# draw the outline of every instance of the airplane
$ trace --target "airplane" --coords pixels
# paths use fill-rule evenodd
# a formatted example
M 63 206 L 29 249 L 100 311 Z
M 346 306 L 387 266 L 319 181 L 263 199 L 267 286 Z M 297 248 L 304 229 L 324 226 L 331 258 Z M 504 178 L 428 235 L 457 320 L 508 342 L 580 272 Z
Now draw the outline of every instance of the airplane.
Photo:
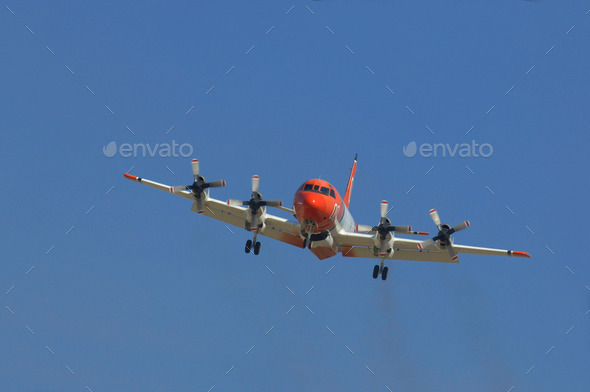
M 124 178 L 191 200 L 193 211 L 252 232 L 254 238 L 246 240 L 245 253 L 259 254 L 261 246 L 257 235 L 269 237 L 310 251 L 321 260 L 332 257 L 340 253 L 345 257 L 380 259 L 380 264 L 374 265 L 372 277 L 376 280 L 380 274 L 385 281 L 389 272 L 384 260 L 405 260 L 459 263 L 458 253 L 531 258 L 527 252 L 459 245 L 454 242 L 452 235 L 471 226 L 467 220 L 453 227 L 442 223 L 436 209 L 430 210 L 430 215 L 438 230 L 437 235 L 424 241 L 413 240 L 396 236 L 396 234 L 411 235 L 430 235 L 426 232 L 413 231 L 411 226 L 393 226 L 387 216 L 389 203 L 381 201 L 379 222 L 377 226 L 357 225 L 348 209 L 357 166 L 357 155 L 355 157 L 344 197 L 329 182 L 319 179 L 312 179 L 304 182 L 295 193 L 292 208 L 285 208 L 280 200 L 264 200 L 259 192 L 260 178 L 257 174 L 252 177 L 252 192 L 249 200 L 230 199 L 225 202 L 210 197 L 210 189 L 227 185 L 224 180 L 207 182 L 200 172 L 198 159 L 192 159 L 193 184 L 184 186 L 170 186 L 125 173 Z M 266 207 L 273 207 L 291 214 L 296 221 L 269 214 Z

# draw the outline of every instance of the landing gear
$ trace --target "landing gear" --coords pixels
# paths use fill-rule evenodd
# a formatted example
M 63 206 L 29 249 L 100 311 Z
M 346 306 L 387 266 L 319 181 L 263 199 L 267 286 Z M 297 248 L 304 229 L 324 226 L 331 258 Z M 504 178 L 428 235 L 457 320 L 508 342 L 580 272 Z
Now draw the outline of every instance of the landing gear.
M 381 265 L 375 265 L 373 271 L 373 278 L 376 279 L 378 278 L 379 274 L 381 274 L 381 278 L 385 281 L 387 278 L 388 271 L 388 267 L 384 266 L 384 258 L 381 262 Z
M 312 240 L 309 235 L 307 238 L 304 238 L 303 243 L 303 248 L 307 248 L 306 247 L 311 250 L 312 246 Z
M 246 242 L 245 249 L 245 253 L 251 253 L 249 252 L 253 249 L 253 253 L 256 255 L 258 255 L 260 251 L 261 245 L 261 243 L 257 241 L 256 243 L 255 241 L 253 248 L 252 248 L 253 243 L 252 240 L 247 240 Z
M 245 249 L 245 253 L 250 253 L 252 249 L 254 254 L 254 255 L 258 255 L 260 251 L 261 246 L 261 242 L 256 241 L 257 233 L 255 233 L 254 238 L 254 240 L 247 240 L 246 242 Z
M 257 255 L 258 255 L 260 251 L 261 243 L 259 242 L 255 242 L 254 247 L 254 254 Z

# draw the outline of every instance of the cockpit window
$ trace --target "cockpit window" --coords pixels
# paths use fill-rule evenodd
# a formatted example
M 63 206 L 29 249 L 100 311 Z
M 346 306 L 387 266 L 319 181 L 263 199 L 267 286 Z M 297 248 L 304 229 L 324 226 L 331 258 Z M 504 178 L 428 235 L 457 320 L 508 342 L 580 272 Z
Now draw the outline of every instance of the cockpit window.
M 335 192 L 332 188 L 324 187 L 319 185 L 315 185 L 308 183 L 306 183 L 299 188 L 299 191 L 307 191 L 311 192 L 320 193 L 331 197 L 335 199 Z
M 297 191 L 301 191 L 304 187 L 305 184 L 302 184 L 298 189 Z

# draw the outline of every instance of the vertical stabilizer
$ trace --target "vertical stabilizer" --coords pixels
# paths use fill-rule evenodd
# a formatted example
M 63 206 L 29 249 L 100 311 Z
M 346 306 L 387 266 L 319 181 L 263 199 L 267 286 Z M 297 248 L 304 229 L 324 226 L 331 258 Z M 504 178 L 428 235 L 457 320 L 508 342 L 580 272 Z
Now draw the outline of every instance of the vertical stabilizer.
M 354 160 L 353 164 L 348 182 L 345 194 L 343 200 L 343 201 L 347 208 L 349 207 L 350 200 L 352 188 L 353 186 L 357 163 L 357 156 L 356 154 Z

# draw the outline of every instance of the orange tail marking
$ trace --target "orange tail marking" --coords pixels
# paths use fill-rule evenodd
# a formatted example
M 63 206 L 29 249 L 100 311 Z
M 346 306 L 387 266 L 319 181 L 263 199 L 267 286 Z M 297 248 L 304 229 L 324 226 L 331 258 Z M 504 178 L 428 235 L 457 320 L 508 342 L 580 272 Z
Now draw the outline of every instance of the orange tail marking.
M 357 155 L 355 155 L 355 157 L 350 175 L 347 186 L 343 201 L 347 208 L 349 207 L 350 200 L 352 188 L 353 186 L 357 163 Z

